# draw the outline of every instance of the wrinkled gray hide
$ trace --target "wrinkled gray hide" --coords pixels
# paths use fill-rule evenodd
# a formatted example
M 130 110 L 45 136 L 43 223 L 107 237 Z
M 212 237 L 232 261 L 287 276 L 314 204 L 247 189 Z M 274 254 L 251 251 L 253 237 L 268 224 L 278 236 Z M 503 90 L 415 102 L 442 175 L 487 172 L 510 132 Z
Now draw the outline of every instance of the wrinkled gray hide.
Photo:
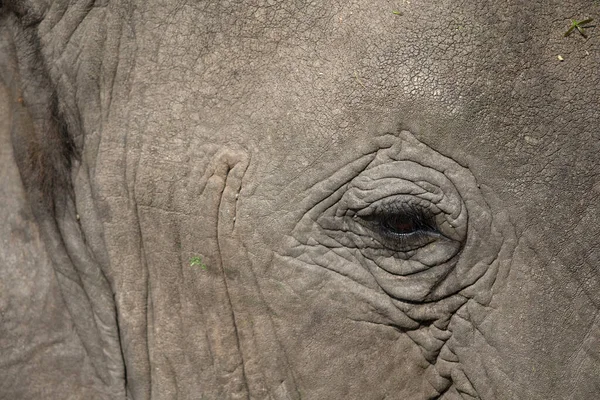
M 600 18 L 600 4 L 588 0 L 443 1 L 178 1 L 4 0 L 0 9 L 0 399 L 600 399 L 600 177 L 600 29 L 592 27 L 564 38 L 570 19 Z

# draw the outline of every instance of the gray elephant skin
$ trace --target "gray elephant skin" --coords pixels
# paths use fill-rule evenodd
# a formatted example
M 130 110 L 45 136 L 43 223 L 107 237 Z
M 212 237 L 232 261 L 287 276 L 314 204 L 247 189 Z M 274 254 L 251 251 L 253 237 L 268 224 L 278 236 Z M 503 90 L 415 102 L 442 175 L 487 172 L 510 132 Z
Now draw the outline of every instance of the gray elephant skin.
M 0 179 L 0 399 L 600 399 L 600 104 L 600 31 L 592 26 L 564 36 L 573 19 L 600 18 L 600 3 L 586 0 L 432 1 L 349 1 L 3 0 L 0 9 Z

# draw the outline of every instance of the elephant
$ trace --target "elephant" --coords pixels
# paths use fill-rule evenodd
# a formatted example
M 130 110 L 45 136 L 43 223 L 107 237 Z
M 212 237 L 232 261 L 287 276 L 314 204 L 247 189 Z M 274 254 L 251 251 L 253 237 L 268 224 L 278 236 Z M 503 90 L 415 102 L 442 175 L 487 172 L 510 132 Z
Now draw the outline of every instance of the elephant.
M 600 399 L 600 181 L 599 32 L 587 20 L 599 17 L 600 4 L 588 1 L 441 1 L 161 0 L 5 0 L 0 4 L 1 174 L 0 399 Z

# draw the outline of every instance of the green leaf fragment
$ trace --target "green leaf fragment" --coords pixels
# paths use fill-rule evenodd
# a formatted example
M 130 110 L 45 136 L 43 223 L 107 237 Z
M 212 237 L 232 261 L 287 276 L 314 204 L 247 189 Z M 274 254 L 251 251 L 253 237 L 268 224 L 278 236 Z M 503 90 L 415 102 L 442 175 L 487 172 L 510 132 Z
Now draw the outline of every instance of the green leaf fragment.
M 589 18 L 581 21 L 579 21 L 575 19 L 571 19 L 571 25 L 568 30 L 564 33 L 564 37 L 566 37 L 570 35 L 575 29 L 585 38 L 587 38 L 587 35 L 584 29 L 586 24 L 587 24 L 593 21 L 593 18 Z

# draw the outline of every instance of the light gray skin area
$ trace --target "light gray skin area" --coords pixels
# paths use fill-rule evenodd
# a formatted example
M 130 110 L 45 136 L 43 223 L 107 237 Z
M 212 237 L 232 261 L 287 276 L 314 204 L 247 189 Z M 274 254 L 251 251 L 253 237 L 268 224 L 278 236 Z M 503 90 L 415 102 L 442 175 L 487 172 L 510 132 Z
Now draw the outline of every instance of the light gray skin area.
M 3 1 L 0 11 L 0 166 L 0 399 L 600 399 L 600 233 L 599 30 L 590 27 L 587 40 L 576 32 L 565 38 L 570 18 L 600 17 L 600 4 L 588 1 L 359 1 L 347 2 L 257 1 Z M 206 268 L 189 262 L 199 256 Z

